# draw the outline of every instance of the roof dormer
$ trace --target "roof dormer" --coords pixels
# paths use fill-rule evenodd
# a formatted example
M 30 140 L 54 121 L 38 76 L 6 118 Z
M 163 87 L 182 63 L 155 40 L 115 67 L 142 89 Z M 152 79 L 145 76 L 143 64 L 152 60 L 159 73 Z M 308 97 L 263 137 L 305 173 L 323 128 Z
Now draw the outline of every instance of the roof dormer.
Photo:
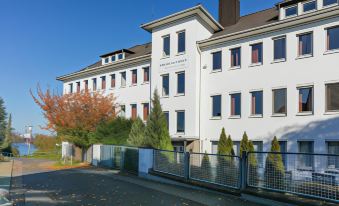
M 133 54 L 135 53 L 131 51 L 126 49 L 122 49 L 120 50 L 119 50 L 105 54 L 100 56 L 102 60 L 102 63 L 103 65 L 116 62 L 119 61 L 124 60 L 128 55 Z
M 313 12 L 333 6 L 337 6 L 338 4 L 338 0 L 285 0 L 277 4 L 277 6 L 279 10 L 279 19 L 282 20 L 291 18 L 305 14 L 307 14 Z

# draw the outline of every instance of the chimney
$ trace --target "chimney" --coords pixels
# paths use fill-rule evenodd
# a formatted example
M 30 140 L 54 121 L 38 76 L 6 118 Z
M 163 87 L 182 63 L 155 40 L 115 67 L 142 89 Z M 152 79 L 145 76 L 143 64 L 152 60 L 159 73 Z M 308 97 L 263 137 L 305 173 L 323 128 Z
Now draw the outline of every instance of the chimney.
M 233 25 L 237 23 L 240 17 L 240 0 L 219 0 L 219 22 L 223 27 L 227 27 Z

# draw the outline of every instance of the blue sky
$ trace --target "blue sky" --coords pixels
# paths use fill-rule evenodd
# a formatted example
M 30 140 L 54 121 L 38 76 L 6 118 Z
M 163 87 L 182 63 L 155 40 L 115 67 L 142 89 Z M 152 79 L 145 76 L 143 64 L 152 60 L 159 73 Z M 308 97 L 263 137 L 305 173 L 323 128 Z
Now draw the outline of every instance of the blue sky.
M 62 91 L 62 84 L 54 79 L 58 76 L 69 73 L 96 62 L 100 55 L 118 49 L 130 47 L 134 45 L 149 42 L 151 38 L 150 34 L 140 28 L 141 24 L 202 3 L 213 16 L 217 19 L 218 9 L 218 0 L 128 0 L 124 1 L 108 0 L 0 0 L 0 95 L 5 101 L 8 112 L 13 114 L 13 127 L 19 132 L 23 132 L 25 125 L 33 125 L 36 133 L 45 132 L 40 129 L 38 125 L 44 125 L 45 121 L 40 110 L 34 103 L 29 93 L 29 89 L 34 89 L 38 83 L 44 88 L 48 86 L 52 89 Z M 246 15 L 267 8 L 273 7 L 277 0 L 241 0 L 241 14 Z

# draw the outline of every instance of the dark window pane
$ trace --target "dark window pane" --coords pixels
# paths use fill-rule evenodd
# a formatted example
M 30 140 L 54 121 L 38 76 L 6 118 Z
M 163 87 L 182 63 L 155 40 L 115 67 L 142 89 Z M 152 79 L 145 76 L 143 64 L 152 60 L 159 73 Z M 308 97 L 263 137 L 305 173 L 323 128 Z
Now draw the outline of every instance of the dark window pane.
M 331 169 L 338 169 L 339 167 L 339 157 L 337 156 L 329 156 L 328 159 L 328 167 Z M 335 155 L 339 154 L 339 142 L 327 142 L 328 146 L 328 154 L 337 154 Z
M 73 84 L 69 84 L 69 93 L 73 93 Z
M 122 87 L 126 86 L 126 72 L 122 72 L 121 75 L 121 85 Z
M 326 86 L 327 92 L 326 90 L 326 95 L 327 111 L 339 111 L 339 83 L 335 83 L 337 84 L 329 84 Z
M 169 56 L 170 54 L 170 38 L 171 37 L 167 36 L 163 38 L 163 55 L 165 56 Z
M 231 97 L 231 116 L 240 116 L 241 114 L 241 95 L 240 93 L 238 94 L 232 94 Z
M 326 6 L 333 4 L 338 3 L 338 0 L 323 0 L 323 5 Z
M 144 82 L 149 82 L 149 67 L 145 67 L 147 68 L 144 68 Z
M 300 89 L 299 90 L 299 112 L 312 112 L 313 110 L 313 95 L 312 88 L 302 88 Z
M 339 27 L 334 27 L 336 28 L 332 28 L 328 29 L 327 46 L 328 50 L 330 50 L 339 49 Z
M 186 52 L 185 51 L 185 32 L 182 32 L 178 33 L 178 53 Z
M 287 8 L 285 11 L 286 18 L 287 17 L 297 15 L 297 6 L 292 6 L 294 7 Z
M 314 10 L 317 8 L 316 1 L 313 1 L 303 4 L 303 11 L 306 12 Z
M 232 49 L 231 52 L 231 65 L 232 67 L 236 67 L 241 65 L 241 48 L 235 48 L 237 49 Z
M 166 75 L 162 77 L 162 89 L 163 87 L 162 92 L 163 96 L 168 96 L 169 94 L 169 77 L 170 76 Z
M 180 133 L 184 133 L 185 131 L 185 112 L 177 112 L 177 132 Z
M 105 58 L 104 62 L 105 60 L 105 63 L 109 63 L 109 58 Z
M 263 57 L 263 51 L 262 47 L 263 47 L 262 43 L 258 44 L 252 45 L 252 62 L 253 64 L 258 63 L 262 63 L 263 59 L 262 61 Z
M 301 154 L 299 155 L 298 156 L 298 163 L 299 168 L 306 168 L 313 167 L 313 155 Z M 299 144 L 299 153 L 307 153 L 312 154 L 314 150 L 313 146 L 313 142 L 309 141 L 300 141 Z
M 280 38 L 282 39 L 278 39 L 274 40 L 274 60 L 285 59 L 286 57 L 286 39 L 284 38 Z
M 169 127 L 169 112 L 164 112 L 164 115 L 166 120 L 167 126 L 167 130 Z
M 252 109 L 252 115 L 262 115 L 263 113 L 263 92 L 261 91 L 257 91 L 259 92 L 252 92 L 252 106 L 251 111 Z
M 221 117 L 221 95 L 216 95 L 218 96 L 212 96 L 212 116 L 215 117 Z
M 184 94 L 185 92 L 185 73 L 179 73 L 178 76 L 178 84 L 177 93 L 180 94 Z
M 115 60 L 116 62 L 116 56 L 114 54 L 111 59 L 113 63 Z
M 137 84 L 137 70 L 132 70 L 132 84 Z
M 221 52 L 217 52 L 212 54 L 213 56 L 213 70 L 217 70 L 221 69 L 222 65 L 222 58 L 221 54 L 222 54 Z
M 91 81 L 93 81 L 93 90 L 96 91 L 97 87 L 97 79 L 95 78 Z
M 282 153 L 286 153 L 287 151 L 287 141 L 279 141 L 280 151 Z M 287 156 L 286 154 L 282 154 L 282 157 L 283 163 L 286 169 L 287 163 Z
M 119 60 L 123 59 L 123 54 L 118 54 L 118 58 Z
M 299 38 L 299 55 L 307 55 L 312 54 L 312 44 L 313 40 L 312 36 L 314 35 L 310 34 L 303 34 L 305 35 L 300 35 Z
M 273 113 L 276 114 L 286 114 L 287 112 L 287 108 L 286 110 L 287 104 L 286 106 L 287 98 L 287 94 L 286 89 L 278 89 L 273 91 L 273 102 L 274 100 L 273 107 Z

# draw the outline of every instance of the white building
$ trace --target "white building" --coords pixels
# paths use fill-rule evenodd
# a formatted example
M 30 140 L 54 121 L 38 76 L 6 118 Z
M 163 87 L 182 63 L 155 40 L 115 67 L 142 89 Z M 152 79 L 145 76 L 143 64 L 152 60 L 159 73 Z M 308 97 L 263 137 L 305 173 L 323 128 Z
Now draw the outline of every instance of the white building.
M 162 106 L 168 118 L 169 129 L 176 149 L 198 152 L 217 152 L 216 145 L 222 128 L 225 127 L 227 134 L 231 135 L 237 150 L 244 131 L 254 143 L 257 150 L 268 151 L 272 138 L 277 135 L 282 147 L 282 151 L 295 152 L 334 153 L 339 154 L 339 9 L 338 0 L 286 0 L 269 9 L 240 17 L 240 0 L 219 0 L 219 21 L 216 20 L 200 5 L 142 25 L 152 36 L 152 43 L 136 46 L 129 49 L 123 49 L 101 56 L 100 61 L 80 71 L 57 78 L 64 83 L 64 93 L 80 91 L 86 87 L 91 90 L 103 90 L 108 93 L 114 93 L 127 118 L 139 116 L 146 119 L 149 111 L 150 101 L 153 91 L 157 88 L 160 93 Z

